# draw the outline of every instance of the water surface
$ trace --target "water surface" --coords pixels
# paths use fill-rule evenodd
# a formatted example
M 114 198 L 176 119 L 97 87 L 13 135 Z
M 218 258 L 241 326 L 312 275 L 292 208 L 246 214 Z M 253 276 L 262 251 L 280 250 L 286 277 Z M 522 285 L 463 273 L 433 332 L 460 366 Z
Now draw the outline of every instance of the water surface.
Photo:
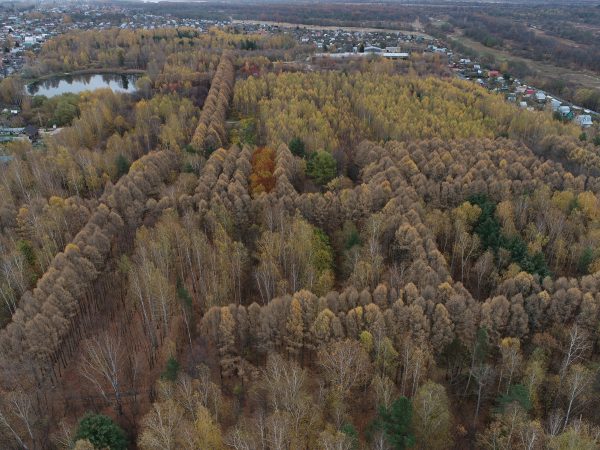
M 70 75 L 51 78 L 32 83 L 27 86 L 27 92 L 31 95 L 43 95 L 47 97 L 51 97 L 67 93 L 79 93 L 85 91 L 91 91 L 100 88 L 109 88 L 116 92 L 121 92 L 132 93 L 136 91 L 135 82 L 139 76 L 135 75 L 99 74 L 87 74 L 83 75 Z

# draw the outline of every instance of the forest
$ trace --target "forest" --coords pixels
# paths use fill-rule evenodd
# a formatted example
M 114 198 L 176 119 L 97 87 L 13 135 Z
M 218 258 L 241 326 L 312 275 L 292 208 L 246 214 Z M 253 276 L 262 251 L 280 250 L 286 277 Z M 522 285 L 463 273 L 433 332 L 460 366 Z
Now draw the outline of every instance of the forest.
M 295 23 L 300 27 L 311 25 L 350 27 L 371 27 L 386 30 L 400 30 L 404 33 L 423 32 L 441 39 L 455 51 L 464 54 L 471 54 L 497 68 L 504 62 L 508 63 L 508 72 L 538 87 L 595 111 L 600 110 L 600 102 L 596 88 L 592 89 L 581 77 L 557 77 L 546 68 L 537 67 L 538 63 L 553 65 L 575 72 L 600 73 L 598 43 L 600 39 L 600 9 L 596 1 L 590 0 L 575 3 L 562 0 L 522 2 L 513 1 L 499 2 L 459 1 L 447 0 L 443 2 L 421 2 L 417 5 L 405 2 L 354 2 L 350 9 L 343 2 L 333 1 L 314 3 L 301 1 L 293 2 L 270 1 L 234 2 L 223 3 L 205 2 L 202 9 L 197 9 L 193 3 L 179 2 L 168 9 L 176 17 L 199 17 L 217 20 L 237 19 Z M 154 14 L 160 13 L 164 7 L 159 1 L 158 2 L 128 3 L 133 9 Z M 483 45 L 483 50 L 472 48 L 459 40 L 463 36 Z M 494 49 L 506 55 L 499 58 L 494 57 Z
M 8 81 L 0 93 L 23 107 L 25 118 L 51 118 L 61 104 L 63 128 L 34 146 L 26 140 L 5 144 L 13 159 L 0 166 L 0 447 L 8 449 L 209 449 L 213 450 L 594 449 L 600 446 L 599 384 L 600 290 L 600 157 L 594 144 L 579 139 L 580 129 L 545 112 L 521 110 L 478 85 L 439 74 L 439 60 L 391 61 L 368 59 L 354 66 L 298 68 L 281 62 L 305 50 L 279 35 L 250 35 L 215 29 L 203 35 L 184 29 L 76 31 L 52 38 L 26 66 L 30 76 L 103 67 L 143 71 L 133 96 L 104 89 L 53 99 L 25 96 Z

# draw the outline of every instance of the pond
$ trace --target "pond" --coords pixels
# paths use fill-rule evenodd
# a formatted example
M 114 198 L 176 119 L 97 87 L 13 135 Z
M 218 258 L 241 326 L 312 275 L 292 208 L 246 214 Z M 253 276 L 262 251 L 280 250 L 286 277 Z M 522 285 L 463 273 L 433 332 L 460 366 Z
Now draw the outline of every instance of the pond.
M 26 88 L 29 95 L 43 95 L 47 97 L 51 97 L 67 93 L 79 93 L 85 91 L 91 91 L 100 88 L 109 88 L 116 92 L 121 92 L 132 93 L 136 91 L 135 83 L 139 76 L 130 74 L 125 75 L 109 74 L 86 74 L 82 75 L 70 75 L 51 78 L 28 84 Z

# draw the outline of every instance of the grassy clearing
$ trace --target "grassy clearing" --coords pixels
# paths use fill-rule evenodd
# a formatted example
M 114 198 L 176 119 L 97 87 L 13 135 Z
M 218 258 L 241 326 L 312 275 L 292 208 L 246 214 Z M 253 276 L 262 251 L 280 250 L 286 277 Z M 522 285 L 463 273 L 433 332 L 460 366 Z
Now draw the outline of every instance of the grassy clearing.
M 577 71 L 534 60 L 513 55 L 506 51 L 488 47 L 463 35 L 455 33 L 451 37 L 466 47 L 470 48 L 480 55 L 491 54 L 498 62 L 510 60 L 523 62 L 531 69 L 535 76 L 539 76 L 551 79 L 555 79 L 574 84 L 588 88 L 600 89 L 600 76 L 591 72 L 581 71 Z

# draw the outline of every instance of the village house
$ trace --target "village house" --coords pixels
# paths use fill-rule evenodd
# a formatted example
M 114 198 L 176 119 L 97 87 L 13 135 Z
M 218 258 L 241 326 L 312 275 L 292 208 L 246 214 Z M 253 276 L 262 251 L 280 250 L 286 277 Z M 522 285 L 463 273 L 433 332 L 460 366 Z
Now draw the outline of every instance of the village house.
M 582 127 L 585 128 L 591 127 L 593 124 L 591 115 L 583 114 L 584 115 L 579 115 L 575 117 L 574 121 Z
M 31 125 L 27 125 L 24 129 L 23 133 L 29 138 L 31 142 L 35 142 L 38 140 L 39 136 L 39 131 L 38 127 Z

